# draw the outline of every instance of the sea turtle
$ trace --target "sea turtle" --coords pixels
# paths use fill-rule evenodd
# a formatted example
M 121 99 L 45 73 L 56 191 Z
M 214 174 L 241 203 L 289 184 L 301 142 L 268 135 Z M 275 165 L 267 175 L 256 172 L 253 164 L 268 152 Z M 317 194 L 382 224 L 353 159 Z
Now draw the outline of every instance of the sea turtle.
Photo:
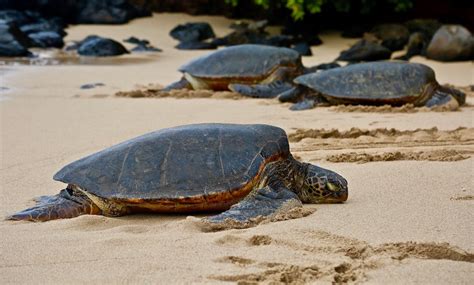
M 226 211 L 220 214 L 204 218 L 204 222 L 218 227 L 230 223 L 235 227 L 246 227 L 262 217 L 270 217 L 302 206 L 302 203 L 334 203 L 346 201 L 348 194 L 347 181 L 341 176 L 332 171 L 313 165 L 295 160 L 290 152 L 286 132 L 280 128 L 268 125 L 206 124 L 194 124 L 159 130 L 121 143 L 67 165 L 54 175 L 54 179 L 69 184 L 58 195 L 40 197 L 35 206 L 7 217 L 11 220 L 45 221 L 88 214 L 114 216 L 145 212 L 170 213 L 185 213 L 209 211 Z
M 301 61 L 301 57 L 297 51 L 287 48 L 282 48 L 263 45 L 251 44 L 240 45 L 224 48 L 198 58 L 180 67 L 179 71 L 184 74 L 183 78 L 179 81 L 174 83 L 163 89 L 165 91 L 173 89 L 181 89 L 186 88 L 191 89 L 232 90 L 253 97 L 274 97 L 278 94 L 291 88 L 291 80 L 305 71 Z M 250 89 L 248 85 L 261 84 Z
M 465 103 L 465 94 L 458 90 L 439 85 L 435 78 L 435 73 L 431 68 L 423 64 L 392 61 L 383 61 L 348 65 L 344 67 L 336 68 L 321 72 L 302 75 L 296 78 L 294 82 L 298 86 L 278 96 L 281 102 L 301 102 L 292 109 L 303 109 L 312 108 L 316 103 L 343 104 L 388 105 L 398 106 L 410 103 L 416 106 L 425 106 L 430 107 L 444 105 L 448 105 L 455 108 Z

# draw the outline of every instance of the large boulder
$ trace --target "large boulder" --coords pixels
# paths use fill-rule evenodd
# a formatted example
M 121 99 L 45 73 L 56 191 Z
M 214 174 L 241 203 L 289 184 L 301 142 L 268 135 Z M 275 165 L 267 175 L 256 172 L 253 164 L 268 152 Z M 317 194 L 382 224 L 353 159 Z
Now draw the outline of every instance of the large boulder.
M 0 22 L 0 56 L 14 57 L 17 56 L 26 56 L 30 55 L 28 48 L 30 44 L 30 41 L 27 36 L 22 33 L 15 25 L 10 25 Z
M 127 49 L 123 45 L 116 41 L 111 39 L 99 37 L 100 36 L 89 36 L 84 40 L 80 42 L 77 51 L 79 55 L 86 56 L 95 56 L 99 57 L 106 56 L 115 56 L 124 54 L 128 53 Z
M 374 35 L 382 41 L 381 44 L 386 47 L 392 51 L 400 50 L 404 48 L 405 44 L 408 42 L 410 34 L 408 29 L 405 26 L 397 24 L 384 24 L 382 25 L 378 25 L 374 27 L 371 31 Z
M 405 26 L 407 27 L 411 34 L 418 32 L 421 33 L 429 40 L 432 38 L 435 33 L 442 25 L 438 20 L 432 19 L 414 19 L 409 21 L 405 22 Z
M 471 33 L 465 27 L 458 25 L 443 25 L 434 35 L 428 46 L 426 54 L 428 58 L 441 61 L 453 61 L 472 60 L 474 57 L 474 39 Z

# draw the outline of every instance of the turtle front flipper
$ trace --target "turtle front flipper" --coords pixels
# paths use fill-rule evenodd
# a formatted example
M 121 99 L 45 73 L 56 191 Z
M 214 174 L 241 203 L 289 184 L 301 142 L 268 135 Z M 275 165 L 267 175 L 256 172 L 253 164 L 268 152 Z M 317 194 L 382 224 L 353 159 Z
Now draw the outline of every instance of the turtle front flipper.
M 240 94 L 246 96 L 254 98 L 275 98 L 280 94 L 289 90 L 293 88 L 292 84 L 284 81 L 278 80 L 268 83 L 270 84 L 258 84 L 254 85 L 238 84 L 229 84 L 228 88 L 232 91 Z
M 459 106 L 463 105 L 465 103 L 465 99 L 466 95 L 462 92 L 454 88 L 449 87 L 445 86 L 439 86 L 431 97 L 425 104 L 426 107 L 433 108 L 439 107 L 446 108 L 450 110 L 457 110 Z
M 201 221 L 203 231 L 215 231 L 236 228 L 246 228 L 255 226 L 266 221 L 274 221 L 302 217 L 310 214 L 314 211 L 308 210 L 304 212 L 302 203 L 296 194 L 286 188 L 282 187 L 275 189 L 269 186 L 262 188 L 253 190 L 248 196 L 238 203 L 232 206 L 229 210 L 217 215 L 204 218 Z
M 83 194 L 81 194 L 69 189 L 64 189 L 59 194 L 52 196 L 43 196 L 35 200 L 37 203 L 35 206 L 16 213 L 6 218 L 8 220 L 21 220 L 38 222 L 42 222 L 57 219 L 71 218 L 87 214 L 97 215 L 101 214 L 101 210 L 88 198 Z
M 185 89 L 193 89 L 192 86 L 186 78 L 182 77 L 180 80 L 170 84 L 159 91 L 167 91 Z

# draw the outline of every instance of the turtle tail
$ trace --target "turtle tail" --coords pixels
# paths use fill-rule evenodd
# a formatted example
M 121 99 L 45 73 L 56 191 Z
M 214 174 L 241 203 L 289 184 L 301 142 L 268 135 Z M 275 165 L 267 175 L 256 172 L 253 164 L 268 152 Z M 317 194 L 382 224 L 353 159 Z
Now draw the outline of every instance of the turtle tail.
M 86 196 L 80 192 L 69 189 L 63 189 L 59 194 L 52 196 L 42 196 L 34 200 L 38 203 L 33 207 L 24 210 L 11 215 L 6 218 L 8 220 L 21 220 L 38 222 L 42 222 L 57 219 L 73 218 L 81 215 L 90 214 L 97 215 L 101 214 L 101 210 Z

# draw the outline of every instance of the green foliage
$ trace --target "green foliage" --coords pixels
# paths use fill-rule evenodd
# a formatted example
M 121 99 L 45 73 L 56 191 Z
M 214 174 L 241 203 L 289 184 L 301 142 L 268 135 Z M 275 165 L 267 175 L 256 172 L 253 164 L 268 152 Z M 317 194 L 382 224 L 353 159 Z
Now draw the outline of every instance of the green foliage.
M 291 15 L 295 20 L 299 20 L 303 19 L 306 13 L 314 14 L 322 12 L 324 7 L 332 6 L 336 11 L 345 13 L 352 12 L 363 14 L 368 14 L 372 12 L 378 4 L 388 5 L 390 7 L 396 12 L 405 12 L 413 7 L 413 0 L 345 0 L 271 0 L 254 0 L 254 2 L 267 10 L 272 5 L 280 6 L 282 4 L 291 11 Z M 239 0 L 224 0 L 229 4 L 237 7 Z M 358 7 L 359 11 L 353 11 Z

